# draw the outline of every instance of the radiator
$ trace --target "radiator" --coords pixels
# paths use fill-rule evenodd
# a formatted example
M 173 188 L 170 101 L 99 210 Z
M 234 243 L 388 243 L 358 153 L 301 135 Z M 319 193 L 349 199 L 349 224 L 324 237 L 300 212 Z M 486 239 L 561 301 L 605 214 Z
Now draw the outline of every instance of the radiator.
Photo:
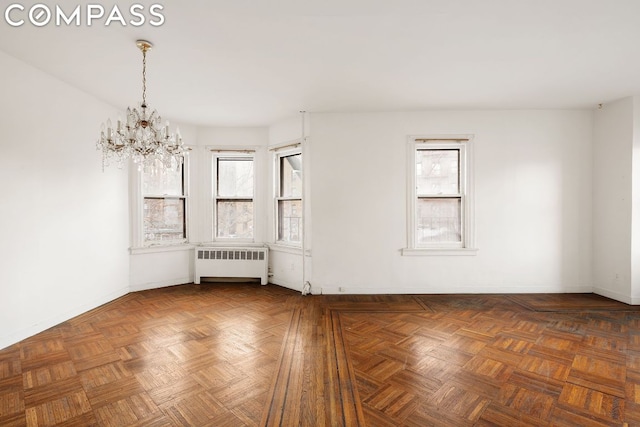
M 195 275 L 194 284 L 200 284 L 201 277 L 232 278 L 261 278 L 261 285 L 266 285 L 268 281 L 268 248 L 264 247 L 197 247 L 195 250 Z

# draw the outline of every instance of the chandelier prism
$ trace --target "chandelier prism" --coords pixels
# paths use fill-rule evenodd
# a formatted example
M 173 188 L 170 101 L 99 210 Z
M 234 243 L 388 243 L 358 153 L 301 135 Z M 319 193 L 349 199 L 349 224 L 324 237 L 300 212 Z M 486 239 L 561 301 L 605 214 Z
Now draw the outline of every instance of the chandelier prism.
M 142 82 L 142 102 L 133 108 L 127 108 L 125 121 L 118 119 L 115 128 L 110 119 L 102 124 L 100 137 L 96 144 L 97 150 L 102 150 L 102 159 L 103 169 L 114 161 L 120 169 L 124 164 L 125 160 L 130 159 L 140 167 L 156 165 L 156 161 L 161 161 L 166 168 L 177 167 L 182 164 L 185 151 L 178 129 L 174 135 L 170 131 L 168 121 L 163 126 L 161 117 L 155 109 L 150 109 L 146 103 L 146 53 L 153 47 L 149 41 L 139 40 L 135 43 L 142 52 L 143 59 Z

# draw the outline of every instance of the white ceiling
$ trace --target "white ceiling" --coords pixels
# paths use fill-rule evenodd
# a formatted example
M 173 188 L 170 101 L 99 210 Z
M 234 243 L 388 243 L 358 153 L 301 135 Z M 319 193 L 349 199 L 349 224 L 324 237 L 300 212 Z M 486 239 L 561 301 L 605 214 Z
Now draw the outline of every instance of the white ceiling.
M 594 108 L 597 104 L 640 93 L 640 0 L 182 0 L 117 2 L 129 21 L 128 7 L 134 3 L 164 5 L 165 23 L 161 26 L 123 27 L 116 22 L 105 28 L 104 19 L 88 25 L 57 27 L 51 24 L 40 29 L 28 23 L 17 28 L 0 21 L 0 49 L 121 109 L 141 101 L 141 54 L 134 44 L 136 39 L 148 39 L 156 45 L 148 55 L 148 103 L 166 116 L 189 123 L 216 126 L 264 126 L 303 110 L 312 112 L 401 111 L 433 109 Z M 69 12 L 84 2 L 61 0 L 47 4 L 57 4 Z M 27 8 L 38 2 L 22 2 Z

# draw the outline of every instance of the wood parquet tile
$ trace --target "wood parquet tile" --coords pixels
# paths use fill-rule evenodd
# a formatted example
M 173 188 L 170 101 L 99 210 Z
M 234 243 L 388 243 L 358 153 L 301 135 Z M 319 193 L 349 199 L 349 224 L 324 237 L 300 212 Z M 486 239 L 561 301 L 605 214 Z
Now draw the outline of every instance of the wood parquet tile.
M 0 351 L 0 426 L 374 426 L 640 426 L 640 309 L 593 295 L 429 295 L 305 296 L 274 286 L 235 283 L 190 285 L 133 293 Z

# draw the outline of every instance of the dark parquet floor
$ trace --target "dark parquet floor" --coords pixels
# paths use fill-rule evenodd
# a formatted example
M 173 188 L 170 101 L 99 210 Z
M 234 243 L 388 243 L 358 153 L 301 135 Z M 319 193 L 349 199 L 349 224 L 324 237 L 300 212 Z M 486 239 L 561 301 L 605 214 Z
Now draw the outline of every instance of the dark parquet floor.
M 130 294 L 0 351 L 0 426 L 376 426 L 640 426 L 640 309 L 590 294 L 478 295 L 306 296 L 279 287 L 248 284 L 207 284 L 179 286 Z

